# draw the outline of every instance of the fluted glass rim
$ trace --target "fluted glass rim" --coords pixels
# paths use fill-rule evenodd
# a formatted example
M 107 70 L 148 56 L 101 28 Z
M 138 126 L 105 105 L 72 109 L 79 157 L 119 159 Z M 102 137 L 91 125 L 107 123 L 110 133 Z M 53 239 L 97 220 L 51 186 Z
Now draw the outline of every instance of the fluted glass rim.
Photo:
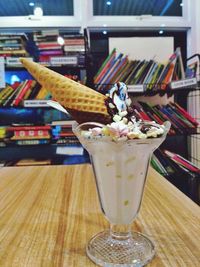
M 108 137 L 102 138 L 98 138 L 100 137 L 95 138 L 87 139 L 87 142 L 96 142 L 98 141 L 110 143 L 122 144 L 126 143 L 127 144 L 133 143 L 140 144 L 148 144 L 161 141 L 166 138 L 168 132 L 171 126 L 171 124 L 169 121 L 165 121 L 163 124 L 165 127 L 164 132 L 160 137 L 144 138 L 126 139 L 124 140 L 123 138 L 118 140 L 114 140 L 114 139 Z M 74 122 L 72 126 L 72 130 L 76 136 L 80 139 L 84 139 L 83 138 L 86 140 L 84 137 L 80 135 L 80 131 L 81 127 L 85 126 L 89 126 L 102 127 L 106 126 L 106 124 L 102 124 L 97 122 L 88 122 L 80 123 Z M 144 121 L 142 122 L 147 123 L 151 125 L 160 125 L 157 123 L 153 123 L 148 121 Z

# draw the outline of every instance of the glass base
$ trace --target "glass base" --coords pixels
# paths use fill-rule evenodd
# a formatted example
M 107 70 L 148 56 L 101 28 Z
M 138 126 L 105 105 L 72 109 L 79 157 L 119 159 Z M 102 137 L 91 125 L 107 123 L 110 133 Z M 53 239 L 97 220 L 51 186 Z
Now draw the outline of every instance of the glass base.
M 130 238 L 123 240 L 118 240 L 112 237 L 109 230 L 96 234 L 91 240 L 90 240 L 86 248 L 87 255 L 92 261 L 101 266 L 108 267 L 138 267 L 146 265 L 153 257 L 155 254 L 155 246 L 147 237 L 140 233 L 132 232 Z

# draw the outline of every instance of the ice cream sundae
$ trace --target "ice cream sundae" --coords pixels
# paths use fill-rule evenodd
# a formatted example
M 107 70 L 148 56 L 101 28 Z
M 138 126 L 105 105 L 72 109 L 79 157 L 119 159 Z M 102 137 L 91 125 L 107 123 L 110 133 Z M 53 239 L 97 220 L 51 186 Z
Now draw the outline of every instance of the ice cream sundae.
M 93 261 L 102 266 L 142 266 L 148 262 L 154 255 L 154 246 L 148 238 L 140 234 L 131 232 L 129 227 L 139 211 L 143 193 L 149 161 L 152 153 L 164 140 L 170 126 L 169 123 L 162 125 L 152 122 L 143 121 L 136 119 L 127 90 L 126 84 L 120 82 L 114 85 L 106 95 L 104 95 L 85 86 L 77 83 L 38 64 L 25 59 L 21 59 L 22 63 L 35 78 L 42 85 L 52 93 L 54 99 L 60 103 L 72 116 L 78 122 L 73 128 L 74 132 L 90 155 L 96 181 L 97 189 L 102 211 L 111 224 L 111 230 L 100 233 L 93 238 L 89 243 L 87 247 L 87 254 Z M 115 229 L 129 229 L 126 231 L 117 231 L 113 230 L 113 224 Z M 117 226 L 126 226 L 121 228 Z

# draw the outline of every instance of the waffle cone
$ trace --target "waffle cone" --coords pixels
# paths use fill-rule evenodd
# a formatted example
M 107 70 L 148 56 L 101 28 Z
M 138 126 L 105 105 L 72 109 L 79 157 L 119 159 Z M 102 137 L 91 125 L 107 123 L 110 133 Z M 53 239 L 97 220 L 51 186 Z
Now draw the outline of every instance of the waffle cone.
M 107 110 L 105 102 L 106 98 L 103 94 L 99 93 L 94 90 L 87 87 L 51 70 L 39 64 L 29 60 L 25 58 L 21 58 L 20 61 L 24 66 L 36 80 L 52 94 L 53 98 L 63 106 L 72 116 L 76 121 L 80 123 L 90 121 L 96 121 L 104 123 L 111 121 L 111 118 Z

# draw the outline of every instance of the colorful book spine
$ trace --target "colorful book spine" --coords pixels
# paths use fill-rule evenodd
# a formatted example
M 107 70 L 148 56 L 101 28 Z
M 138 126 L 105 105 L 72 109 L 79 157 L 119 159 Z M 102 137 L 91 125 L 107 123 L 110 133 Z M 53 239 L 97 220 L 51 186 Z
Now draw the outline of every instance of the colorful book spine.
M 114 60 L 110 66 L 107 70 L 102 78 L 99 82 L 100 83 L 103 85 L 106 84 L 110 83 L 109 82 L 110 77 L 112 77 L 112 74 L 115 69 L 120 63 L 123 56 L 123 54 L 119 54 Z M 99 89 L 100 91 L 102 87 L 100 85 Z
M 26 93 L 31 87 L 33 81 L 31 80 L 27 80 L 24 84 L 14 100 L 12 104 L 14 106 L 18 106 L 23 99 L 23 98 Z
M 110 55 L 106 58 L 99 70 L 94 78 L 94 82 L 97 84 L 99 84 L 102 78 L 108 70 L 114 61 L 116 56 L 116 49 L 113 49 L 113 50 Z
M 0 93 L 0 105 L 2 105 L 7 98 L 13 93 L 14 89 L 10 86 L 6 86 Z
M 200 169 L 191 162 L 185 159 L 185 158 L 178 154 L 170 152 L 171 151 L 165 150 L 164 149 L 164 153 L 171 159 L 178 164 L 184 167 L 190 171 L 197 173 L 199 173 L 200 175 Z
M 6 129 L 9 131 L 27 131 L 31 130 L 29 131 L 40 130 L 51 130 L 51 126 L 49 125 L 37 125 L 31 126 L 31 125 L 29 126 L 11 126 Z

